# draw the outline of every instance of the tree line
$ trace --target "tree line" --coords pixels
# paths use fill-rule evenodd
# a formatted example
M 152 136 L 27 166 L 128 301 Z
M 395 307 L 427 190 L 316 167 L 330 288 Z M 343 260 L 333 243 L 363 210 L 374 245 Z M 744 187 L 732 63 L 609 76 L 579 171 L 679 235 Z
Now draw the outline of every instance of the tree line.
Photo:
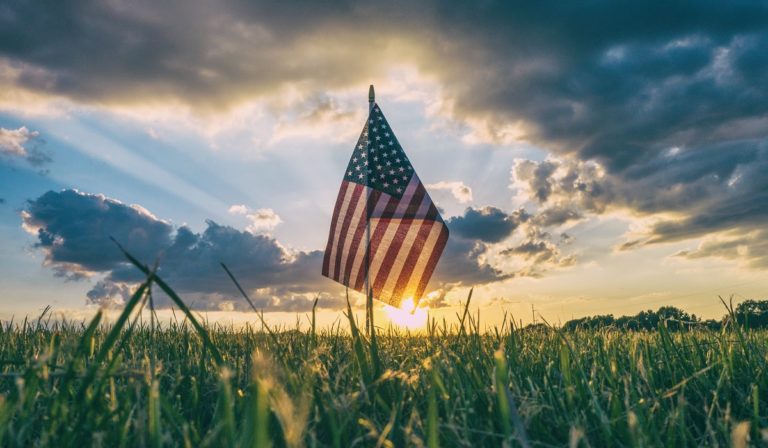
M 612 328 L 626 330 L 654 330 L 664 323 L 668 329 L 678 330 L 689 328 L 705 328 L 715 330 L 720 330 L 728 320 L 733 320 L 740 325 L 751 329 L 768 328 L 768 300 L 748 300 L 729 310 L 729 313 L 719 320 L 711 319 L 703 320 L 694 314 L 690 314 L 674 306 L 662 306 L 657 311 L 650 310 L 642 311 L 635 315 L 615 317 L 611 314 L 591 316 L 570 320 L 563 325 L 564 330 Z

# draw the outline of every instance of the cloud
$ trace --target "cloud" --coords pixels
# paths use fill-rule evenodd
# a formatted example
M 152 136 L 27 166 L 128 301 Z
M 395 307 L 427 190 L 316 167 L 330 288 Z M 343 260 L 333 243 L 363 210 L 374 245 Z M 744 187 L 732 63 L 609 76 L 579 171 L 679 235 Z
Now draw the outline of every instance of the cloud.
M 25 127 L 21 127 L 15 130 L 0 128 L 0 152 L 7 155 L 23 157 L 27 156 L 27 150 L 23 147 L 28 141 L 38 136 L 40 134 L 35 131 L 30 131 Z
M 559 267 L 568 267 L 574 265 L 576 261 L 575 255 L 563 255 L 557 245 L 551 241 L 551 237 L 549 233 L 542 231 L 539 227 L 529 226 L 525 239 L 521 242 L 500 252 L 502 256 L 516 256 L 521 258 L 527 262 L 523 268 L 516 275 L 523 276 L 541 277 L 545 271 Z M 567 244 L 570 242 L 570 237 L 565 234 L 561 236 L 561 244 Z
M 178 292 L 189 294 L 198 309 L 219 309 L 220 304 L 236 298 L 236 302 L 242 304 L 232 283 L 219 265 L 225 262 L 244 287 L 259 293 L 253 296 L 272 310 L 300 309 L 303 305 L 300 301 L 320 291 L 324 293 L 323 306 L 340 305 L 333 297 L 341 291 L 319 275 L 322 252 L 289 251 L 269 236 L 239 230 L 209 221 L 203 233 L 195 233 L 185 226 L 177 227 L 156 217 L 139 205 L 129 205 L 102 195 L 88 194 L 69 189 L 58 192 L 50 191 L 29 202 L 21 213 L 23 229 L 36 236 L 35 248 L 43 252 L 46 266 L 52 268 L 57 275 L 73 280 L 95 277 L 102 277 L 87 294 L 90 303 L 118 304 L 126 299 L 130 286 L 143 279 L 139 271 L 128 263 L 111 240 L 111 235 L 137 258 L 149 264 L 159 261 L 159 272 Z M 157 306 L 167 306 L 170 302 L 160 294 Z
M 228 210 L 228 214 L 239 215 L 244 215 L 250 223 L 247 225 L 246 230 L 254 234 L 267 234 L 274 230 L 282 221 L 280 217 L 270 208 L 264 208 L 253 210 L 244 205 L 233 205 Z
M 442 190 L 448 190 L 459 203 L 464 204 L 472 201 L 473 197 L 471 188 L 459 181 L 450 182 L 442 181 L 435 183 L 426 185 L 427 189 Z
M 31 165 L 36 166 L 40 166 L 51 161 L 50 155 L 43 151 L 40 146 L 43 142 L 40 138 L 39 132 L 29 130 L 27 127 L 23 126 L 17 129 L 12 129 L 0 128 L 0 154 L 11 157 L 16 157 L 24 159 Z
M 268 233 L 275 229 L 276 226 L 282 222 L 281 218 L 270 208 L 262 208 L 246 215 L 250 222 L 246 229 L 248 231 L 255 234 L 264 233 Z
M 550 208 L 540 223 L 555 225 L 620 207 L 640 215 L 658 215 L 663 220 L 642 239 L 647 245 L 736 230 L 751 232 L 767 210 L 764 169 L 768 129 L 768 5 L 757 1 L 731 4 L 690 0 L 674 3 L 595 2 L 577 5 L 563 2 L 528 4 L 497 1 L 447 4 L 435 1 L 393 5 L 373 2 L 280 3 L 224 1 L 215 5 L 195 0 L 183 4 L 142 2 L 70 3 L 52 9 L 43 4 L 17 2 L 6 6 L 0 18 L 0 93 L 14 92 L 4 107 L 16 108 L 23 93 L 68 98 L 76 102 L 103 105 L 183 104 L 202 113 L 230 108 L 260 98 L 300 91 L 300 109 L 283 108 L 290 118 L 276 126 L 277 139 L 347 119 L 350 109 L 321 92 L 358 88 L 396 66 L 409 66 L 439 84 L 441 112 L 469 126 L 468 141 L 530 142 L 555 154 L 544 162 L 519 162 L 516 174 L 532 201 Z
M 247 206 L 246 206 L 242 204 L 238 205 L 233 205 L 229 207 L 228 212 L 230 214 L 239 215 L 243 215 L 247 214 L 248 210 Z
M 734 233 L 709 237 L 704 239 L 697 248 L 678 252 L 675 256 L 690 259 L 698 259 L 710 257 L 714 257 L 741 262 L 752 268 L 761 269 L 768 269 L 768 231 L 762 230 L 756 230 L 746 234 Z
M 207 221 L 205 229 L 198 234 L 186 226 L 178 227 L 157 217 L 139 205 L 130 205 L 103 195 L 85 193 L 74 190 L 63 190 L 58 192 L 50 191 L 27 203 L 21 214 L 23 228 L 37 239 L 33 247 L 43 253 L 45 265 L 60 277 L 76 281 L 91 278 L 97 280 L 87 295 L 87 303 L 108 306 L 123 304 L 143 275 L 128 263 L 109 237 L 113 237 L 138 259 L 150 265 L 158 262 L 158 273 L 196 309 L 245 311 L 249 309 L 219 264 L 225 263 L 253 299 L 257 307 L 270 311 L 308 311 L 315 297 L 320 297 L 319 307 L 338 309 L 345 306 L 342 287 L 321 276 L 322 251 L 300 251 L 287 248 L 271 236 Z M 458 285 L 476 285 L 496 282 L 517 276 L 540 275 L 548 269 L 568 266 L 571 259 L 562 254 L 547 232 L 543 231 L 523 209 L 508 213 L 492 206 L 478 209 L 468 208 L 462 216 L 450 218 L 446 223 L 452 233 L 432 281 L 434 291 L 429 296 L 436 306 L 444 301 L 445 292 Z M 490 256 L 520 236 L 528 240 L 504 252 L 503 256 L 517 258 L 522 261 L 511 270 L 497 265 Z M 154 300 L 158 307 L 171 306 L 169 298 L 158 292 Z M 234 212 L 242 216 L 243 210 L 234 205 Z M 247 216 L 260 214 L 246 209 Z M 560 238 L 565 245 L 570 238 L 565 236 Z
M 612 173 L 595 161 L 583 162 L 571 157 L 551 158 L 543 162 L 520 160 L 512 167 L 512 188 L 541 208 L 536 215 L 536 222 L 542 225 L 556 225 L 570 220 L 617 210 L 625 210 L 635 215 L 655 218 L 646 228 L 634 233 L 632 239 L 621 244 L 619 250 L 631 250 L 651 244 L 665 243 L 734 232 L 746 235 L 762 228 L 768 217 L 768 179 L 763 175 L 768 169 L 768 141 L 747 140 L 738 142 L 704 146 L 694 150 L 677 147 L 629 167 L 621 174 Z M 756 238 L 764 235 L 758 231 Z M 751 263 L 755 268 L 762 265 Z
M 452 232 L 435 275 L 435 283 L 439 289 L 450 289 L 451 285 L 479 285 L 524 276 L 540 276 L 552 268 L 572 266 L 575 262 L 575 257 L 562 254 L 556 244 L 551 241 L 551 236 L 537 223 L 537 216 L 532 216 L 522 209 L 508 213 L 494 207 L 467 208 L 463 215 L 448 219 L 446 223 Z M 563 245 L 571 243 L 571 237 L 565 235 L 560 239 Z M 511 241 L 518 241 L 524 239 L 512 248 L 507 247 Z
M 497 208 L 488 206 L 480 209 L 470 208 L 466 209 L 464 215 L 452 218 L 448 220 L 448 226 L 454 234 L 465 239 L 476 239 L 483 242 L 490 243 L 499 242 L 507 237 L 523 222 L 529 219 L 529 215 L 522 209 L 509 214 Z
M 113 237 L 129 248 L 138 258 L 151 262 L 173 242 L 171 223 L 160 220 L 139 206 L 126 204 L 104 196 L 83 193 L 76 190 L 65 190 L 58 192 L 50 191 L 29 202 L 21 213 L 24 229 L 37 237 L 36 247 L 45 253 L 45 263 L 61 275 L 70 278 L 78 278 L 112 270 L 124 263 L 124 258 L 108 237 Z

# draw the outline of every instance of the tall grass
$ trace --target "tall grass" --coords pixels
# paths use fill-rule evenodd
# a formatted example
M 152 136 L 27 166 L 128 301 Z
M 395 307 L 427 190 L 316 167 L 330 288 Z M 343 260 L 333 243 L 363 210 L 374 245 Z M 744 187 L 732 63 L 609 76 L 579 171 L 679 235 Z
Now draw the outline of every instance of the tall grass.
M 550 328 L 522 329 L 507 323 L 481 335 L 478 318 L 465 310 L 455 324 L 431 320 L 424 335 L 404 334 L 392 328 L 380 329 L 374 339 L 360 331 L 348 307 L 348 330 L 339 328 L 279 331 L 248 326 L 238 328 L 201 324 L 168 285 L 151 270 L 137 263 L 147 276 L 114 324 L 104 324 L 100 313 L 89 323 L 38 320 L 0 325 L 0 445 L 11 447 L 46 446 L 244 446 L 251 447 L 338 446 L 665 446 L 740 445 L 765 441 L 768 425 L 768 333 L 727 326 L 722 331 L 694 330 L 671 332 L 663 325 L 653 332 L 622 332 L 611 330 L 581 330 L 565 333 Z M 181 322 L 146 324 L 136 319 L 154 285 L 169 295 L 186 315 Z

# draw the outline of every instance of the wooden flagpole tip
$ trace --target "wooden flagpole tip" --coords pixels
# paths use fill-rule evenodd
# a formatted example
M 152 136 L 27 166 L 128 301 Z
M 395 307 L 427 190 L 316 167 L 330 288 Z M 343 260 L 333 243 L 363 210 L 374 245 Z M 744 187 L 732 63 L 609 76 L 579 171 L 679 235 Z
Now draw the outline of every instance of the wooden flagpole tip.
M 370 85 L 368 95 L 370 104 L 375 102 L 375 93 L 374 86 L 372 85 Z

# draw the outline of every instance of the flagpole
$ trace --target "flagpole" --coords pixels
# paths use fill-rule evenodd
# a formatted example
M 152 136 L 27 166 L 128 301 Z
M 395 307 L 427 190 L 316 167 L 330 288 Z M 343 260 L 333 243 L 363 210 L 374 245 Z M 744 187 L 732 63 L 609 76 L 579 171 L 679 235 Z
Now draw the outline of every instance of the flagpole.
M 369 270 L 370 264 L 370 222 L 371 216 L 369 206 L 371 190 L 368 175 L 368 170 L 366 170 L 366 205 L 365 209 L 366 215 L 366 245 L 365 262 L 366 276 L 365 280 L 366 300 L 366 332 L 370 337 L 374 330 L 373 327 L 373 303 L 372 286 L 370 282 Z M 369 117 L 374 107 L 375 101 L 375 93 L 374 86 L 370 84 L 368 97 L 369 103 Z M 366 145 L 366 160 L 370 159 L 369 155 L 370 147 L 370 126 L 369 128 L 368 141 Z

